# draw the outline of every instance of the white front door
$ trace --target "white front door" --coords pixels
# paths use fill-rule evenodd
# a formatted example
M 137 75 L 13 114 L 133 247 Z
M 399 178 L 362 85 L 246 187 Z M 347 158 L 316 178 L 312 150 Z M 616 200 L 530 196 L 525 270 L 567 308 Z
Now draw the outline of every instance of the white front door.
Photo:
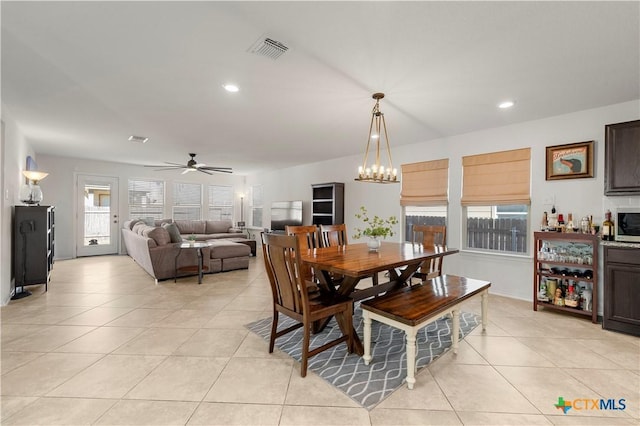
M 118 254 L 119 230 L 118 203 L 118 178 L 77 174 L 77 228 L 76 257 L 112 254 Z

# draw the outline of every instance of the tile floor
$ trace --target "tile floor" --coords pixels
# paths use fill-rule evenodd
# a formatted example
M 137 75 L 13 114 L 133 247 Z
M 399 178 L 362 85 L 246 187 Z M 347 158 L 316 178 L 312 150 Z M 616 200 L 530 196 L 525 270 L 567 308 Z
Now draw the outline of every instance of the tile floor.
M 245 329 L 244 324 L 270 315 L 270 292 L 261 257 L 251 259 L 250 270 L 208 275 L 200 286 L 193 277 L 157 284 L 127 256 L 105 256 L 56 262 L 49 292 L 43 293 L 43 286 L 29 287 L 34 294 L 2 308 L 1 424 L 192 425 L 233 424 L 293 425 L 472 424 L 568 424 L 591 425 L 640 424 L 640 338 L 604 331 L 586 320 L 551 312 L 533 312 L 529 303 L 496 296 L 490 298 L 490 324 L 484 335 L 478 327 L 462 342 L 458 356 L 447 353 L 418 374 L 415 390 L 399 389 L 370 412 L 362 408 L 311 372 L 304 379 L 299 376 L 299 364 L 283 353 L 267 354 L 267 343 Z M 553 406 L 561 395 L 566 399 L 626 399 L 626 410 L 571 410 L 566 416 Z M 480 312 L 477 302 L 470 302 L 464 309 Z

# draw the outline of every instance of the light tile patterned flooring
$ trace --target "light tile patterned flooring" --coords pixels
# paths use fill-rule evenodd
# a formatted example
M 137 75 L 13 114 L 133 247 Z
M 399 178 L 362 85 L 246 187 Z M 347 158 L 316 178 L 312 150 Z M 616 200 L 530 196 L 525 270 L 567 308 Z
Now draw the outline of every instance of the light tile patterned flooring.
M 270 315 L 270 292 L 261 257 L 251 259 L 250 269 L 206 276 L 201 286 L 194 277 L 154 284 L 153 280 L 127 256 L 105 256 L 56 262 L 49 292 L 44 294 L 42 285 L 29 288 L 35 294 L 2 307 L 1 420 L 3 425 L 23 424 L 172 425 L 249 424 L 282 425 L 495 424 L 640 424 L 640 338 L 605 331 L 585 320 L 552 312 L 533 312 L 529 303 L 491 295 L 487 334 L 479 327 L 462 341 L 458 356 L 447 353 L 418 374 L 415 390 L 399 389 L 370 412 L 362 408 L 311 372 L 304 380 L 299 373 L 299 364 L 283 353 L 268 354 L 266 342 L 248 331 L 243 325 Z M 570 410 L 567 416 L 554 407 L 560 395 L 567 399 L 625 398 L 625 411 Z M 478 303 L 470 302 L 464 309 L 479 312 Z

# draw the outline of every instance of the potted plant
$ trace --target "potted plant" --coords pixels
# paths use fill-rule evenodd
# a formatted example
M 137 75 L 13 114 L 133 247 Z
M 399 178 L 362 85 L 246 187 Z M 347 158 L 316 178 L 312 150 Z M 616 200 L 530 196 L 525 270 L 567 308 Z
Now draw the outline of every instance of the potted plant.
M 191 233 L 187 238 L 188 241 L 190 245 L 194 245 L 196 241 L 196 237 L 195 234 Z
M 398 223 L 398 219 L 394 216 L 384 219 L 376 215 L 373 216 L 373 218 L 369 218 L 368 213 L 365 207 L 361 205 L 360 212 L 355 214 L 356 218 L 361 220 L 365 223 L 365 228 L 355 228 L 356 233 L 352 237 L 358 239 L 364 236 L 369 237 L 368 244 L 370 250 L 377 251 L 381 244 L 381 239 L 394 235 L 392 226 Z

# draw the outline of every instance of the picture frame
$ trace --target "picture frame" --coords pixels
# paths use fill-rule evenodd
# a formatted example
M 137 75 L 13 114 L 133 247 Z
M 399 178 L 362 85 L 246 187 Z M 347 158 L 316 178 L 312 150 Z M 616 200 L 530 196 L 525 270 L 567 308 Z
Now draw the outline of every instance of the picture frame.
M 586 141 L 577 143 L 550 146 L 546 148 L 546 180 L 574 179 L 579 178 L 593 178 L 593 163 L 594 141 Z

